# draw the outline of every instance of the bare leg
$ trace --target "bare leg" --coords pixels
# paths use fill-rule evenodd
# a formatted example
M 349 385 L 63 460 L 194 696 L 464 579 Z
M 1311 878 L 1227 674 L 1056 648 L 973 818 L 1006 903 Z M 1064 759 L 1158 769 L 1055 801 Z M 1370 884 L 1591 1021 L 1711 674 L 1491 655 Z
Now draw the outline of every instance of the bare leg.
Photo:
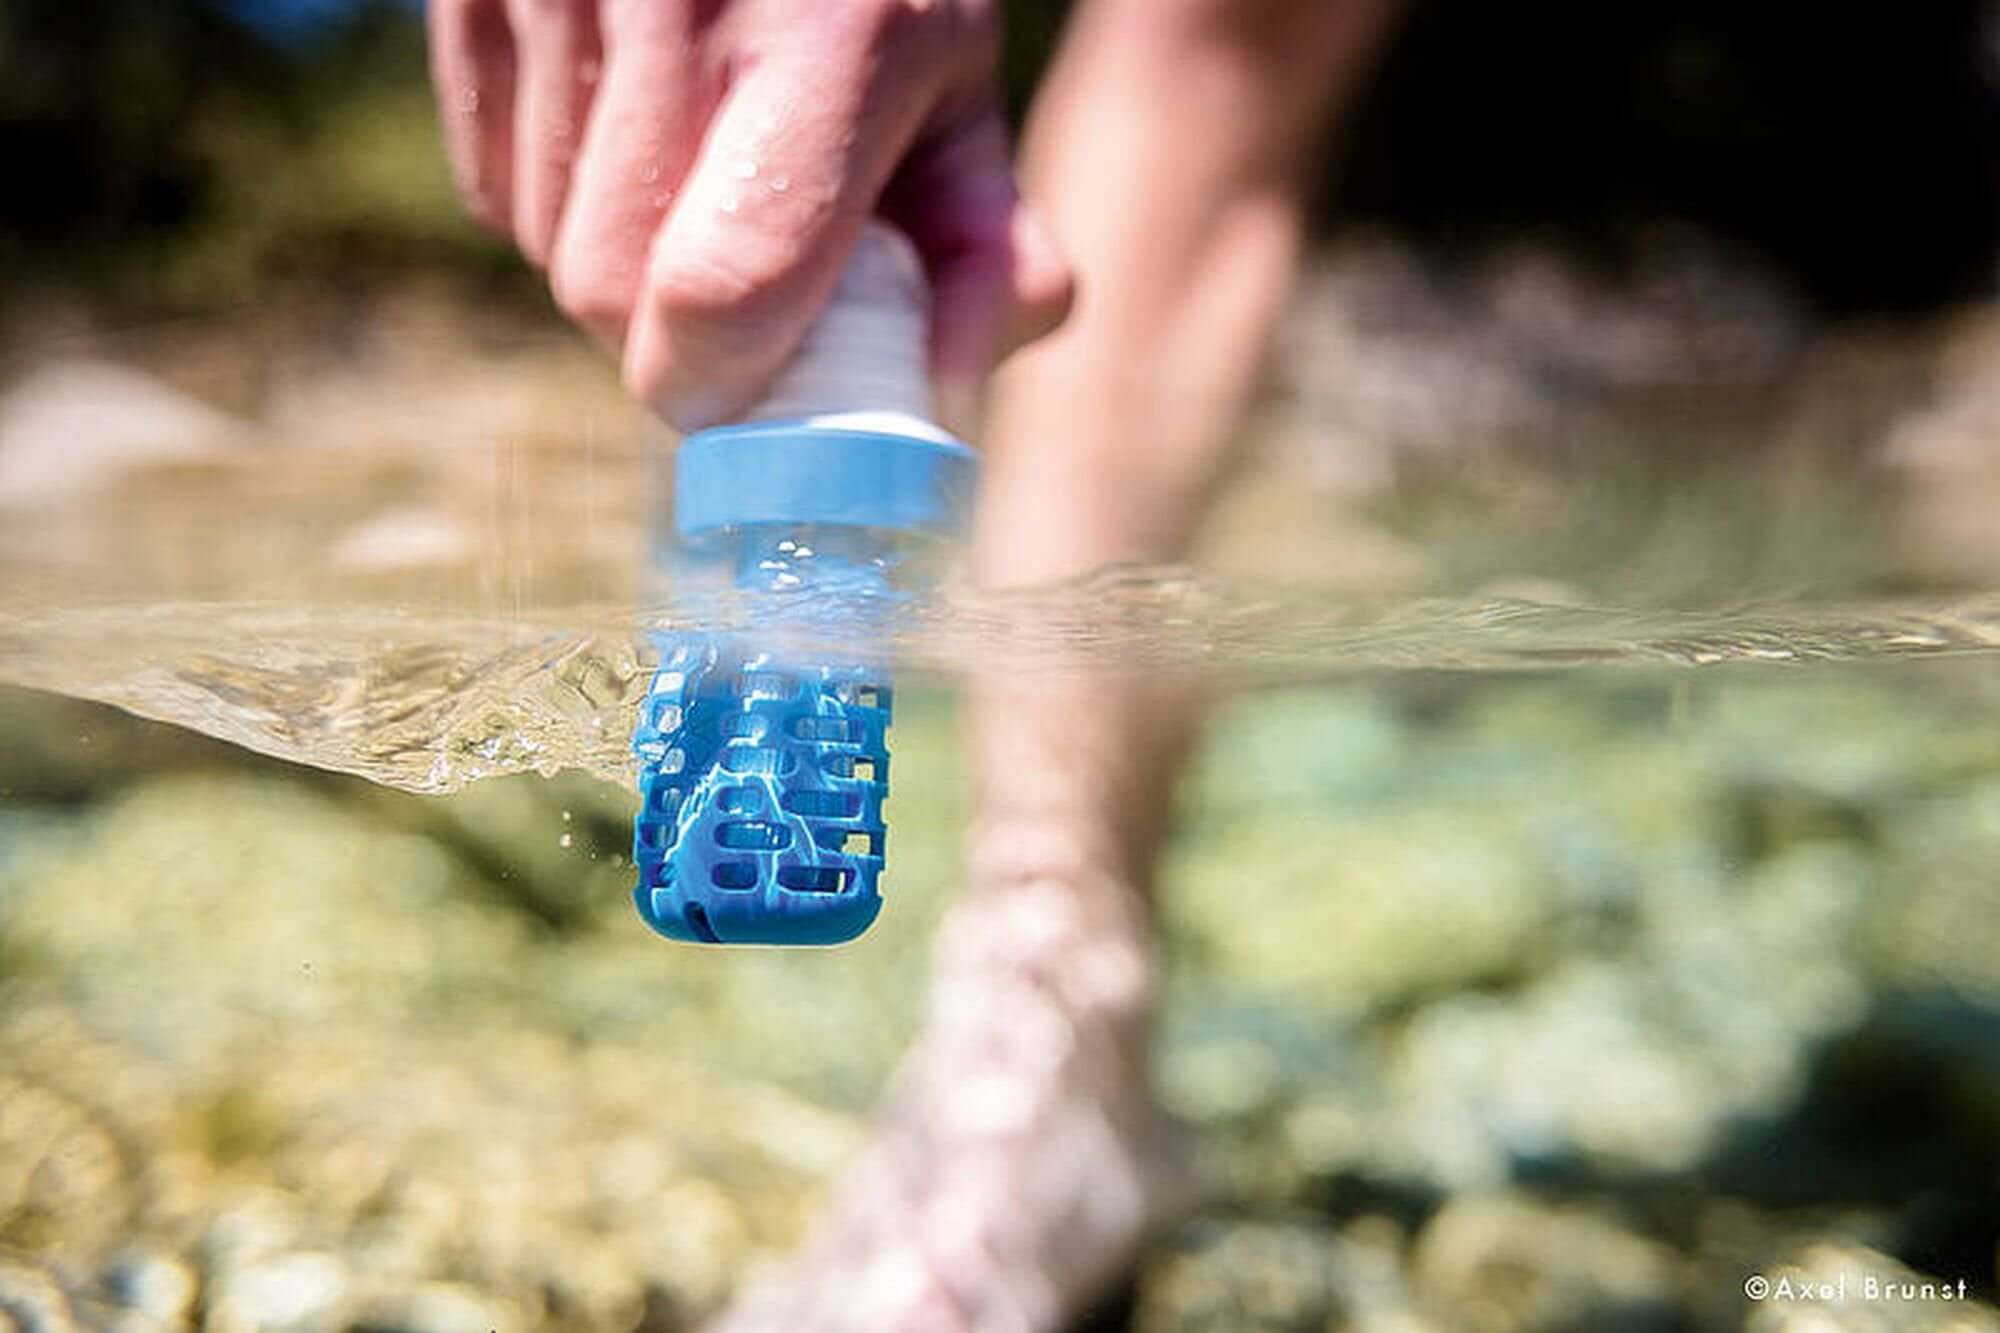
M 980 565 L 989 582 L 1008 583 L 1067 577 L 1117 560 L 1169 558 L 1184 545 L 1239 424 L 1295 271 L 1302 241 L 1302 195 L 1322 125 L 1363 75 L 1397 8 L 1397 0 L 1101 0 L 1083 9 L 1037 106 L 1024 149 L 1029 194 L 1069 252 L 1080 277 L 1076 309 L 1060 332 L 1017 356 L 1000 378 L 982 517 Z
M 977 808 L 966 892 L 941 931 L 928 1025 L 898 1077 L 876 1141 L 838 1190 L 831 1212 L 805 1254 L 729 1319 L 729 1329 L 1046 1330 L 1058 1328 L 1193 1198 L 1172 1130 L 1150 1097 L 1146 1066 L 1153 974 L 1149 899 L 1152 864 L 1169 793 L 1192 730 L 1190 701 L 1157 682 L 1080 663 L 1075 672 L 973 682 Z M 973 560 L 982 580 L 997 587 L 1069 577 L 1116 561 L 1172 559 L 1184 546 L 1237 427 L 1298 259 L 1303 165 L 1322 119 L 1367 63 L 1396 0 L 1093 0 L 1081 12 L 1029 130 L 1028 183 L 1082 274 L 1078 309 L 1063 333 L 1023 355 L 1000 379 Z

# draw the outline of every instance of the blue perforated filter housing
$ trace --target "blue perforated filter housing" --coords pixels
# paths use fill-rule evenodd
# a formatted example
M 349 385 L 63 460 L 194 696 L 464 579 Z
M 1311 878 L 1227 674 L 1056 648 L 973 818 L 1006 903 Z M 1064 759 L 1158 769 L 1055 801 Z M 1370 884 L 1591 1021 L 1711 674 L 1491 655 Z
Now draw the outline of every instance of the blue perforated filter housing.
M 677 940 L 727 944 L 832 945 L 855 938 L 873 922 L 881 907 L 892 690 L 875 636 L 899 595 L 900 557 L 911 540 L 956 531 L 970 497 L 975 467 L 970 449 L 935 434 L 859 428 L 836 419 L 797 419 L 704 431 L 683 442 L 675 470 L 675 531 L 679 547 L 689 558 L 727 561 L 752 629 L 737 633 L 662 632 L 654 637 L 660 658 L 634 732 L 642 807 L 635 821 L 636 905 L 651 927 Z

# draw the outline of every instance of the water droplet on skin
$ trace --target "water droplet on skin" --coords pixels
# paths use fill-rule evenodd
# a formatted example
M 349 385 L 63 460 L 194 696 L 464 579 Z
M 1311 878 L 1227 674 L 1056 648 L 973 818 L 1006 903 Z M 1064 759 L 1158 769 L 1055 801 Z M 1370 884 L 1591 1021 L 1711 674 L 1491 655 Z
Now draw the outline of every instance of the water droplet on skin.
M 757 175 L 759 168 L 753 160 L 744 159 L 736 163 L 733 169 L 733 173 L 737 179 L 744 180 L 754 179 Z
M 769 188 L 772 192 L 781 194 L 787 192 L 790 187 L 789 179 L 784 176 L 779 176 L 772 179 L 769 183 Z
M 460 89 L 456 101 L 456 106 L 460 113 L 467 115 L 476 114 L 480 106 L 480 91 L 475 85 L 466 85 Z
M 641 182 L 647 184 L 657 183 L 661 175 L 661 166 L 656 162 L 649 162 L 641 170 Z
M 664 210 L 672 201 L 673 195 L 672 190 L 662 190 L 652 194 L 651 203 L 653 207 Z
M 726 214 L 735 214 L 740 206 L 740 201 L 736 196 L 732 195 L 723 199 L 719 206 L 721 211 Z

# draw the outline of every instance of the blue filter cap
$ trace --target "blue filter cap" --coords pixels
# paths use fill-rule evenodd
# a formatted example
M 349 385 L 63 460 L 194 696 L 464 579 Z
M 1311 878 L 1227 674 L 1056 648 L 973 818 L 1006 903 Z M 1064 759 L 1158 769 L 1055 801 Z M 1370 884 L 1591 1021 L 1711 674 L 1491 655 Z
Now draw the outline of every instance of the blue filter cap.
M 856 413 L 729 426 L 700 432 L 683 441 L 677 458 L 674 506 L 676 534 L 684 541 L 699 545 L 729 530 L 761 526 L 839 526 L 947 536 L 961 531 L 968 514 L 978 471 L 975 452 L 923 422 L 887 414 Z
M 663 632 L 653 636 L 661 656 L 634 733 L 641 798 L 634 839 L 637 908 L 652 928 L 674 939 L 707 943 L 786 945 L 843 943 L 864 932 L 879 913 L 893 692 L 876 640 L 892 602 L 898 553 L 907 534 L 945 535 L 962 524 L 977 471 L 972 451 L 927 427 L 922 435 L 813 418 L 718 428 L 683 442 L 675 476 L 675 529 L 685 552 L 731 557 L 750 627 L 735 633 Z M 788 635 L 803 615 L 821 629 L 837 616 L 839 649 L 804 650 Z

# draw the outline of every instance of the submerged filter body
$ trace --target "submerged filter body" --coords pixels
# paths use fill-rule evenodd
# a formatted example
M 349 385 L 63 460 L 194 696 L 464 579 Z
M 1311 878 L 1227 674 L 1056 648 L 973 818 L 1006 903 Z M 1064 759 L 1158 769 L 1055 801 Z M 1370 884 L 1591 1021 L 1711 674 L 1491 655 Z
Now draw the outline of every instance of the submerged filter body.
M 837 944 L 861 934 L 880 911 L 892 696 L 881 639 L 896 601 L 910 591 L 911 549 L 959 530 L 976 477 L 973 453 L 923 418 L 923 285 L 902 238 L 872 228 L 828 310 L 756 421 L 697 433 L 684 440 L 676 457 L 672 537 L 661 556 L 682 569 L 719 568 L 736 593 L 739 629 L 725 632 L 664 631 L 654 636 L 660 659 L 634 733 L 642 805 L 635 822 L 636 905 L 655 930 L 682 941 L 743 944 Z

